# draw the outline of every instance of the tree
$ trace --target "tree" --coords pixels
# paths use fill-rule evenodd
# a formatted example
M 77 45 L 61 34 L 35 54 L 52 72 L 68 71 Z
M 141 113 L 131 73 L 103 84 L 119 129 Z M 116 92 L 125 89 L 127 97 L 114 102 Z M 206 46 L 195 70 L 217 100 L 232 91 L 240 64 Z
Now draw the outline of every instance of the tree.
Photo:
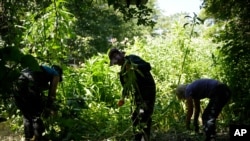
M 249 55 L 250 47 L 250 33 L 249 35 L 250 27 L 250 1 L 246 0 L 240 1 L 228 0 L 230 1 L 216 0 L 204 0 L 203 6 L 208 17 L 211 17 L 215 19 L 216 23 L 220 25 L 217 29 L 216 33 L 212 34 L 212 36 L 216 42 L 220 42 L 223 44 L 219 47 L 219 51 L 217 63 L 220 63 L 220 69 L 224 71 L 224 78 L 230 85 L 233 91 L 232 102 L 233 103 L 231 108 L 233 112 L 232 115 L 232 121 L 238 123 L 242 123 L 249 124 L 250 122 L 249 118 L 250 114 L 249 110 L 241 107 L 246 107 L 250 106 L 250 92 L 249 94 L 250 81 L 248 80 L 250 77 L 250 53 Z

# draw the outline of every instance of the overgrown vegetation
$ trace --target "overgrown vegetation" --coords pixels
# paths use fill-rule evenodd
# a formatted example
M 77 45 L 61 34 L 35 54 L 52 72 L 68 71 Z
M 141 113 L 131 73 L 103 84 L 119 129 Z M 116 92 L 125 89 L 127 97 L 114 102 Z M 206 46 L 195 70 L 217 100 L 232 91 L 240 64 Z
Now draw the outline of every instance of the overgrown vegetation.
M 126 104 L 118 109 L 117 102 L 121 96 L 121 87 L 118 76 L 119 67 L 110 67 L 107 52 L 110 47 L 117 47 L 124 50 L 128 54 L 137 54 L 152 64 L 152 73 L 155 79 L 157 88 L 157 96 L 153 121 L 152 134 L 153 140 L 164 140 L 168 139 L 177 140 L 191 139 L 197 141 L 202 140 L 203 135 L 196 135 L 192 132 L 186 131 L 184 123 L 185 118 L 184 103 L 176 99 L 173 90 L 179 83 L 188 83 L 196 79 L 204 77 L 215 78 L 229 84 L 233 91 L 233 98 L 219 117 L 218 128 L 218 133 L 228 133 L 229 124 L 236 123 L 249 124 L 249 110 L 244 109 L 249 103 L 249 70 L 248 35 L 249 29 L 247 8 L 239 2 L 233 8 L 246 8 L 240 13 L 234 14 L 211 10 L 214 3 L 205 0 L 207 14 L 201 13 L 201 20 L 196 14 L 188 16 L 184 13 L 166 17 L 156 16 L 157 11 L 151 11 L 157 18 L 158 23 L 153 28 L 140 25 L 134 18 L 144 18 L 133 16 L 125 23 L 123 10 L 115 10 L 105 1 L 78 0 L 70 1 L 56 0 L 36 1 L 22 0 L 16 1 L 0 1 L 0 79 L 0 94 L 1 98 L 0 107 L 0 116 L 8 118 L 7 122 L 13 131 L 19 134 L 23 133 L 21 113 L 15 107 L 12 97 L 12 84 L 21 69 L 28 66 L 36 68 L 40 64 L 48 64 L 57 63 L 63 66 L 64 72 L 64 81 L 59 87 L 57 95 L 57 103 L 59 110 L 49 118 L 44 118 L 47 128 L 45 135 L 50 140 L 94 140 L 130 140 L 133 136 L 130 117 L 130 99 L 126 99 Z M 203 23 L 203 19 L 212 17 L 216 22 L 208 26 Z M 138 13 L 132 9 L 141 10 L 132 4 L 130 12 Z M 205 99 L 202 103 L 203 109 L 207 102 Z M 147 6 L 154 7 L 152 0 Z M 160 33 L 155 33 L 156 29 L 162 29 Z M 126 5 L 120 5 L 121 7 L 126 9 Z M 218 15 L 223 13 L 226 15 Z

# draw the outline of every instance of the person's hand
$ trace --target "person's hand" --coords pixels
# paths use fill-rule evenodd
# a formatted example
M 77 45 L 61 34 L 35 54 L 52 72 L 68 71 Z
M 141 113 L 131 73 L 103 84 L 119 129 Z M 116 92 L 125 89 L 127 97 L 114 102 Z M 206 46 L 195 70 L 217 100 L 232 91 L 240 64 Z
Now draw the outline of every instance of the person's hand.
M 56 115 L 58 110 L 59 110 L 59 105 L 55 102 L 47 101 L 47 104 L 44 109 L 43 114 L 44 117 L 47 118 L 50 116 L 52 116 Z
M 124 106 L 125 101 L 124 103 L 124 99 L 120 99 L 117 104 L 118 104 L 118 105 L 120 108 L 123 104 Z
M 55 111 L 54 110 L 49 108 L 45 108 L 43 112 L 43 117 L 47 118 L 54 115 L 55 113 Z

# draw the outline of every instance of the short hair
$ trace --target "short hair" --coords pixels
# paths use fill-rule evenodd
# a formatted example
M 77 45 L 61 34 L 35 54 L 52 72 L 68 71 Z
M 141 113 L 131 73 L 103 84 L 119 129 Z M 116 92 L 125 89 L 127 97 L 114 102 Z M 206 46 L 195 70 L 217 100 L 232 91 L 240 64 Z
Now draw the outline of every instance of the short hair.
M 110 60 L 111 58 L 113 55 L 113 54 L 117 53 L 121 53 L 119 49 L 115 48 L 114 48 L 110 49 L 110 50 L 108 55 Z
M 185 99 L 185 93 L 187 85 L 183 84 L 182 84 L 178 86 L 177 86 L 176 90 L 176 94 L 179 100 L 180 99 Z
M 114 65 L 113 61 L 112 63 L 112 58 L 114 54 L 126 55 L 125 54 L 125 52 L 120 50 L 116 48 L 112 48 L 112 50 L 111 48 L 108 54 L 110 61 L 110 66 Z

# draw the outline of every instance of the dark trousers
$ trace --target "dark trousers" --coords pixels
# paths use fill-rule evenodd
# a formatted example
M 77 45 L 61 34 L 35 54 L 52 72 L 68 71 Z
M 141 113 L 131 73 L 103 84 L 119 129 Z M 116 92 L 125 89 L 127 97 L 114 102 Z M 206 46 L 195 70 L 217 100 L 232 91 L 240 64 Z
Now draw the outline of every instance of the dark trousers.
M 34 135 L 35 137 L 35 141 L 41 141 L 42 139 L 42 134 L 45 130 L 45 128 L 43 122 L 40 117 L 26 117 L 24 116 L 23 120 L 24 126 L 25 140 L 28 141 L 33 138 Z
M 40 118 L 44 107 L 42 98 L 41 93 L 36 93 L 33 91 L 27 91 L 24 89 L 17 92 L 19 93 L 15 96 L 15 101 L 17 106 L 20 110 L 23 115 L 23 119 L 24 129 L 25 140 L 28 141 L 35 136 L 35 141 L 40 141 L 42 136 L 42 134 L 45 130 L 45 128 L 43 122 Z
M 141 141 L 142 137 L 143 137 L 145 141 L 149 141 L 150 139 L 150 133 L 152 121 L 151 115 L 152 117 L 152 113 L 151 111 L 153 110 L 145 110 L 144 108 L 142 112 L 142 109 L 136 108 L 137 109 L 133 112 L 132 117 L 133 125 L 134 135 L 135 133 L 134 140 L 137 141 Z
M 231 93 L 228 87 L 224 84 L 219 84 L 218 86 L 214 88 L 214 89 L 211 93 L 210 101 L 209 102 L 202 115 L 202 118 L 204 131 L 206 135 L 206 141 L 208 141 L 212 138 L 215 138 L 216 132 L 216 120 L 218 116 L 221 112 L 223 108 L 229 100 L 231 95 Z
M 139 94 L 139 92 L 135 93 L 135 103 L 136 107 L 132 114 L 131 120 L 132 118 L 133 125 L 134 135 L 135 133 L 134 140 L 137 141 L 141 141 L 142 137 L 143 137 L 145 141 L 150 141 L 150 136 L 152 120 L 152 116 L 154 108 L 156 90 L 154 86 L 150 87 L 144 87 L 144 89 L 139 89 L 141 90 Z

